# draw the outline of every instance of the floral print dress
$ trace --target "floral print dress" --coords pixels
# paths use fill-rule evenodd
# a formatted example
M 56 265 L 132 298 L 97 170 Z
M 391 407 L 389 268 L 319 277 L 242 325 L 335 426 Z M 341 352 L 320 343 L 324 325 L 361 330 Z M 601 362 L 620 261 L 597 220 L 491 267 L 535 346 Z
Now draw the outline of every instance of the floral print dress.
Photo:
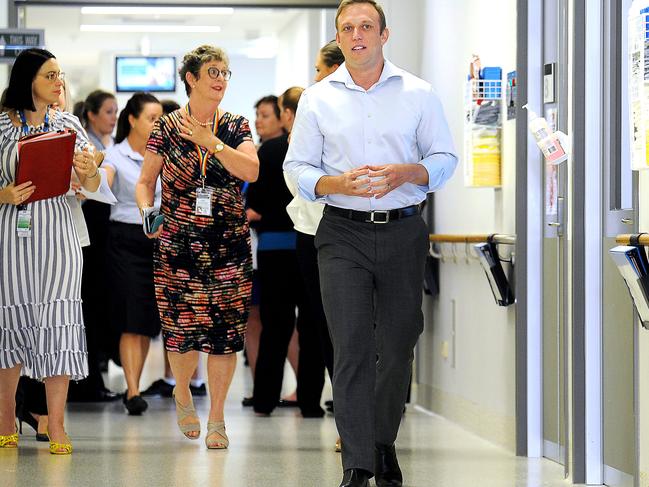
M 252 265 L 249 232 L 241 190 L 242 181 L 228 172 L 214 155 L 210 155 L 207 166 L 205 186 L 213 188 L 212 199 L 212 215 L 195 215 L 196 189 L 202 186 L 197 148 L 194 144 L 181 138 L 178 131 L 181 115 L 179 110 L 160 118 L 150 136 L 146 149 L 163 157 L 161 176 L 162 186 L 162 198 L 161 211 L 165 217 L 163 231 L 158 239 L 154 260 L 154 280 L 165 348 L 169 351 L 184 353 L 194 350 L 215 354 L 235 353 L 243 348 L 252 286 Z M 225 112 L 219 122 L 216 136 L 226 145 L 236 149 L 242 142 L 252 140 L 248 121 L 243 117 Z

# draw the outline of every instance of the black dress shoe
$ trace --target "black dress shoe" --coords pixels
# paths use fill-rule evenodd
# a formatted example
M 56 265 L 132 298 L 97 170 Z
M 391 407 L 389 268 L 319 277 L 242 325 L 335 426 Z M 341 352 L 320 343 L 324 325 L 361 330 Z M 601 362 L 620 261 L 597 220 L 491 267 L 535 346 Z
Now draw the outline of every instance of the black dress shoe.
M 344 471 L 343 480 L 339 487 L 369 487 L 369 480 L 372 475 L 368 472 L 364 470 L 360 469 L 356 469 L 352 468 Z
M 397 459 L 394 445 L 385 445 L 375 444 L 375 479 L 377 487 L 402 487 L 403 480 L 401 471 Z

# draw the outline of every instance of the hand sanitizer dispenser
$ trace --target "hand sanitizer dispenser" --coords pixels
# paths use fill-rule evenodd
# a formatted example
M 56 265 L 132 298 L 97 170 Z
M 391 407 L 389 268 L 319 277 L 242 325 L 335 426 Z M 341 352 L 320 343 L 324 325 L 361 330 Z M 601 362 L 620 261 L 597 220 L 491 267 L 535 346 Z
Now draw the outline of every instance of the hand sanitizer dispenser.
M 566 134 L 559 131 L 551 133 L 547 122 L 544 117 L 539 117 L 534 111 L 530 110 L 527 104 L 522 107 L 528 111 L 528 123 L 529 129 L 534 137 L 539 148 L 542 152 L 547 162 L 556 165 L 560 164 L 568 159 L 568 154 L 566 148 L 568 142 L 568 138 Z

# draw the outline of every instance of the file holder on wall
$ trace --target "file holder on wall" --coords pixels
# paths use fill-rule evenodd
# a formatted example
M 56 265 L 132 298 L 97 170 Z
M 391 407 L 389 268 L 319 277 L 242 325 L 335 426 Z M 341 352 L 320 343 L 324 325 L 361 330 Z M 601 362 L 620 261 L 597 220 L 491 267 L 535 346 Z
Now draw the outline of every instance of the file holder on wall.
M 649 329 L 649 264 L 644 247 L 638 244 L 641 234 L 630 236 L 630 245 L 623 245 L 612 248 L 609 252 L 622 276 L 626 284 L 643 327 Z
M 513 290 L 504 272 L 501 262 L 497 247 L 491 236 L 487 242 L 481 243 L 474 246 L 480 262 L 486 275 L 494 297 L 497 304 L 504 307 L 514 304 L 515 300 Z

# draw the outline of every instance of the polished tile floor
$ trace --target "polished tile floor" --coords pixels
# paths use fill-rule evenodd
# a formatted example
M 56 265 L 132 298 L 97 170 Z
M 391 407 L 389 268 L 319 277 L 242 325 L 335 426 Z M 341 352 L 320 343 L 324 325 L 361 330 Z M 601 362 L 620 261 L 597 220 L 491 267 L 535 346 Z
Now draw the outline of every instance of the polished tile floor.
M 186 440 L 177 429 L 172 399 L 154 398 L 149 401 L 150 409 L 141 417 L 127 417 L 121 404 L 69 404 L 67 426 L 76 451 L 69 457 L 49 456 L 46 443 L 37 443 L 30 429 L 21 437 L 18 451 L 0 450 L 0 486 L 129 486 L 292 487 L 338 487 L 341 478 L 340 455 L 332 450 L 337 436 L 332 416 L 305 420 L 289 409 L 278 410 L 269 418 L 256 418 L 250 409 L 240 407 L 240 398 L 250 390 L 249 372 L 240 361 L 225 415 L 231 444 L 228 451 L 207 451 L 202 438 L 197 441 Z M 398 452 L 407 487 L 564 487 L 569 485 L 563 478 L 563 467 L 546 460 L 517 458 L 512 454 L 469 433 L 442 418 L 410 407 L 405 417 L 398 442 Z M 154 343 L 152 359 L 142 383 L 146 385 L 159 376 L 160 356 Z M 110 369 L 110 384 L 116 391 L 124 386 L 118 369 Z M 201 417 L 206 420 L 207 402 L 204 398 L 195 398 Z M 325 391 L 325 398 L 330 397 L 330 391 Z

